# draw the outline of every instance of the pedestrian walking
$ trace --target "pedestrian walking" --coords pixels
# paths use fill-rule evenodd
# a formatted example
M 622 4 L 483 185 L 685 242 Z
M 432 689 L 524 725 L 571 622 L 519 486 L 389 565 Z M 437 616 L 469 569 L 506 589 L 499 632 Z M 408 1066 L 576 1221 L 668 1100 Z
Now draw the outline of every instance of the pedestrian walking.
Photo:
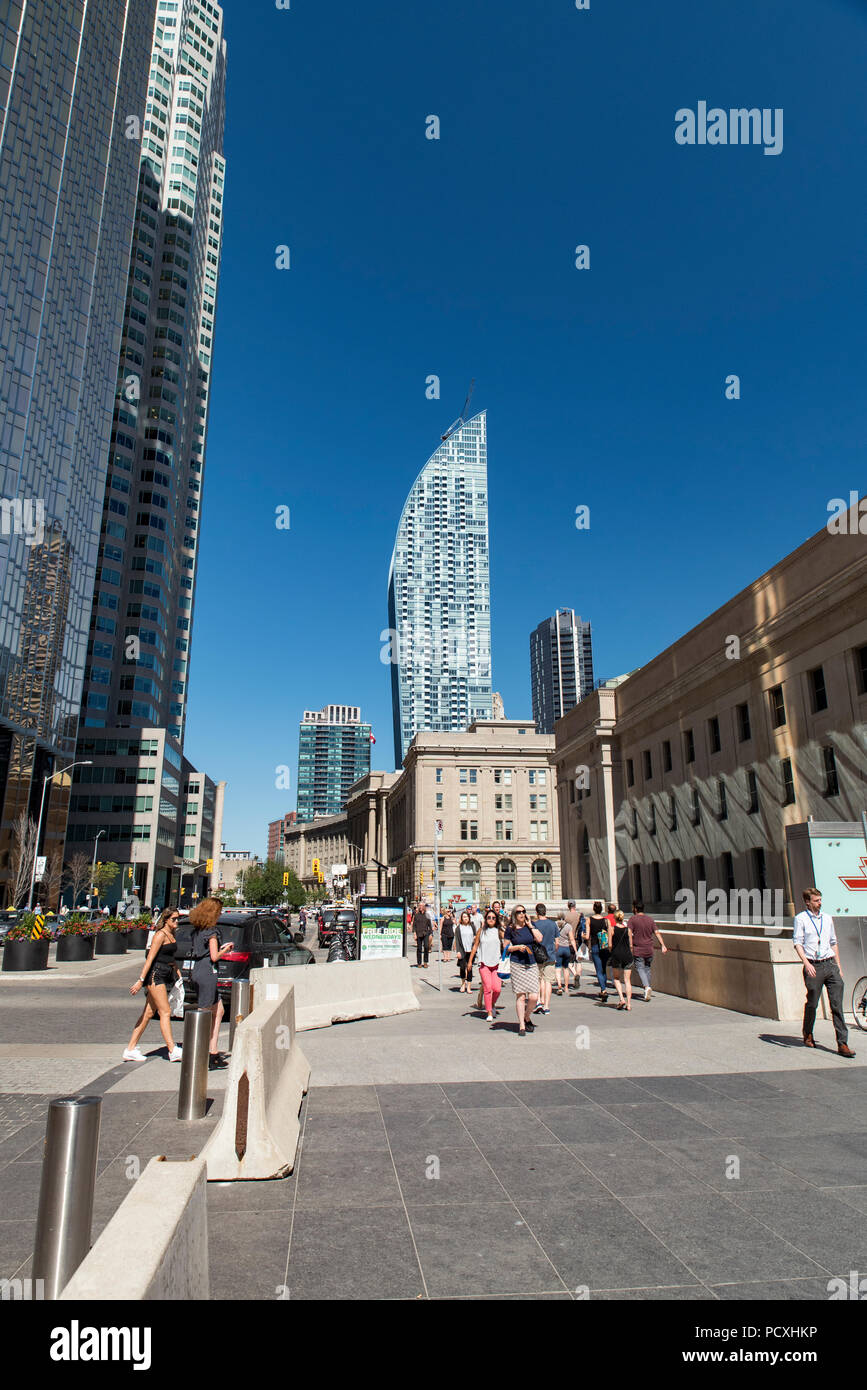
M 476 933 L 468 961 L 468 968 L 471 974 L 473 962 L 477 955 L 482 983 L 484 1005 L 486 1012 L 486 1021 L 492 1024 L 495 1020 L 495 1009 L 502 987 L 502 982 L 498 973 L 502 952 L 503 930 L 499 913 L 490 908 L 484 912 L 483 925 Z
M 504 933 L 504 942 L 507 946 L 511 957 L 511 979 L 514 992 L 519 1035 L 524 1036 L 526 1031 L 535 1031 L 531 1016 L 538 1002 L 539 986 L 539 971 L 532 946 L 542 943 L 542 933 L 530 924 L 525 908 L 519 905 L 511 913 L 510 922 Z
M 582 961 L 589 958 L 588 948 L 584 940 L 585 917 L 583 913 L 578 911 L 574 900 L 569 900 L 564 916 L 567 923 L 572 929 L 575 944 L 574 951 L 570 956 L 570 968 L 573 978 L 572 983 L 575 988 L 580 989 Z
M 577 956 L 577 949 L 574 931 L 563 913 L 556 918 L 557 927 L 555 965 L 555 974 L 556 992 L 559 996 L 568 995 L 569 977 L 569 968 L 572 960 L 573 954 Z
M 450 954 L 455 940 L 455 921 L 451 909 L 447 907 L 443 912 L 440 925 L 441 944 L 444 954 L 443 958 L 445 962 L 450 962 Z
M 659 942 L 659 947 L 662 953 L 667 953 L 667 948 L 653 918 L 644 912 L 644 906 L 640 901 L 633 904 L 633 914 L 628 924 L 630 930 L 635 966 L 643 987 L 645 1002 L 649 1002 L 652 996 L 651 983 L 651 973 L 655 941 Z
M 197 1008 L 210 1010 L 213 1017 L 209 1046 L 209 1070 L 219 1069 L 227 1065 L 226 1057 L 218 1050 L 220 1024 L 224 1013 L 224 1007 L 217 990 L 217 962 L 234 950 L 232 942 L 219 947 L 217 925 L 223 909 L 221 901 L 213 897 L 206 897 L 189 911 L 188 922 L 192 930 L 191 951 L 194 961 L 191 978 L 198 991 Z
M 139 1049 L 138 1044 L 148 1024 L 154 1016 L 158 1016 L 160 1029 L 168 1050 L 168 1061 L 181 1062 L 183 1049 L 174 1043 L 171 1024 L 171 1014 L 168 993 L 180 971 L 176 961 L 177 947 L 175 933 L 179 916 L 178 909 L 167 908 L 162 914 L 155 930 L 141 975 L 130 988 L 130 993 L 135 997 L 144 986 L 146 990 L 146 1001 L 123 1055 L 123 1061 L 147 1061 L 147 1056 Z
M 456 932 L 455 944 L 458 952 L 458 963 L 461 980 L 460 992 L 470 992 L 472 980 L 472 968 L 470 960 L 476 930 L 473 925 L 470 912 L 466 909 L 461 912 Z
M 589 947 L 591 959 L 595 969 L 600 992 L 599 998 L 606 1001 L 608 984 L 606 972 L 609 954 L 609 920 L 603 913 L 601 901 L 596 901 L 593 905 L 593 911 L 585 923 L 584 938 Z
M 434 924 L 432 915 L 429 911 L 426 901 L 422 900 L 418 904 L 412 919 L 412 929 L 416 942 L 417 968 L 429 968 L 429 956 Z
M 632 988 L 631 973 L 634 959 L 632 944 L 632 934 L 622 911 L 618 910 L 614 915 L 615 921 L 610 943 L 609 963 L 611 967 L 618 996 L 618 1010 L 632 1011 Z
M 803 1021 L 803 1040 L 806 1047 L 815 1048 L 813 1029 L 817 1007 L 824 987 L 827 993 L 835 1030 L 838 1054 L 850 1059 L 856 1055 L 848 1046 L 848 1032 L 843 1013 L 843 981 L 833 917 L 822 912 L 822 893 L 813 886 L 803 892 L 804 910 L 796 916 L 793 933 L 793 945 L 803 964 L 804 981 L 807 993 Z
M 483 924 L 483 917 L 478 903 L 472 904 L 471 919 L 472 924 L 476 932 Z
M 554 984 L 556 980 L 556 958 L 557 952 L 556 943 L 558 929 L 555 921 L 547 917 L 547 906 L 540 902 L 535 905 L 535 919 L 532 924 L 533 928 L 541 933 L 543 945 L 547 954 L 547 963 L 540 966 L 540 993 L 539 1002 L 534 1011 L 545 1015 L 550 1014 L 550 1002 Z

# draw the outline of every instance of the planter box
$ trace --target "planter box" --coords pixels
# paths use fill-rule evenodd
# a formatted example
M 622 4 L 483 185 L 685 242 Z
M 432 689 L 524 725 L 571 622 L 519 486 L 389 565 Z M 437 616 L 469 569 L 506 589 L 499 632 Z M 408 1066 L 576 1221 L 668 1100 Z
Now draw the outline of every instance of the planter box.
M 127 943 L 126 934 L 108 931 L 99 931 L 96 936 L 95 955 L 118 955 L 127 953 Z
M 38 940 L 22 940 L 6 941 L 3 950 L 3 971 L 34 971 L 47 969 L 50 940 L 46 937 Z
M 93 960 L 95 940 L 94 936 L 62 935 L 57 938 L 57 949 L 56 958 L 57 962 L 74 962 Z
M 149 936 L 149 929 L 140 927 L 134 928 L 125 934 L 128 947 L 131 950 L 142 950 L 146 949 L 148 934 Z

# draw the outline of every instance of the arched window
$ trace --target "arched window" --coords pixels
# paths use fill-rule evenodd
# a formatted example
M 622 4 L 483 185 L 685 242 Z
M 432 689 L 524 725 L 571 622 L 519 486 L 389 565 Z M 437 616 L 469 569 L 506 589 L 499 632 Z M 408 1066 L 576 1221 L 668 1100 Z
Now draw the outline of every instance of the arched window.
M 517 873 L 515 863 L 509 859 L 501 859 L 496 866 L 496 892 L 499 899 L 515 900 L 517 891 Z
M 531 873 L 532 883 L 532 898 L 543 900 L 550 896 L 552 884 L 551 864 L 546 860 L 540 859 L 533 862 Z
M 461 863 L 460 872 L 460 888 L 469 890 L 471 896 L 474 901 L 478 899 L 480 886 L 480 866 L 477 860 L 471 859 L 466 859 Z

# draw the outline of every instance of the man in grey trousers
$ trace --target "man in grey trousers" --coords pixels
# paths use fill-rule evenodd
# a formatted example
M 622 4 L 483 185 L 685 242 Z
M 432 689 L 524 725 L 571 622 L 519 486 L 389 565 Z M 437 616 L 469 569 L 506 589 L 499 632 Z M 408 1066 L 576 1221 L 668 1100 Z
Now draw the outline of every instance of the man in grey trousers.
M 803 891 L 805 910 L 796 916 L 793 934 L 794 947 L 804 966 L 804 980 L 807 992 L 803 1023 L 803 1038 L 805 1046 L 814 1048 L 813 1029 L 816 1012 L 823 988 L 827 990 L 836 1035 L 838 1054 L 851 1059 L 855 1054 L 848 1046 L 848 1032 L 843 1013 L 843 981 L 839 958 L 839 952 L 832 917 L 821 910 L 822 896 L 818 889 L 811 887 Z

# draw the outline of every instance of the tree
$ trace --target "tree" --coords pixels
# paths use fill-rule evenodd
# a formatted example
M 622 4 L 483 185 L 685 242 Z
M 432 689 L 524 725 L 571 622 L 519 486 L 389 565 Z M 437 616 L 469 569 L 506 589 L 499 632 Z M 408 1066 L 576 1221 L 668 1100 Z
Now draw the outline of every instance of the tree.
M 224 908 L 235 907 L 237 904 L 236 894 L 234 890 L 219 890 L 218 895 L 223 904 Z
M 98 903 L 102 895 L 117 877 L 120 871 L 119 865 L 111 860 L 97 864 L 93 878 Z
M 61 889 L 63 876 L 63 852 L 61 844 L 54 844 L 47 857 L 47 870 L 43 880 L 43 885 L 46 891 L 46 905 L 55 910 L 59 910 Z
M 9 874 L 10 905 L 17 908 L 23 905 L 29 894 L 34 855 L 36 851 L 36 823 L 22 811 L 13 823 L 13 845 L 10 853 Z
M 289 882 L 287 887 L 283 887 L 282 891 L 291 909 L 297 910 L 306 902 L 307 894 L 300 880 L 292 869 L 284 870 L 289 876 Z
M 277 904 L 282 903 L 287 891 L 283 884 L 284 866 L 282 862 L 270 859 L 260 866 L 250 868 L 246 873 L 244 879 L 244 891 L 247 902 L 254 906 Z
M 83 852 L 77 852 L 71 856 L 66 866 L 65 882 L 72 890 L 72 908 L 76 906 L 79 898 L 89 887 L 91 880 L 91 858 Z

